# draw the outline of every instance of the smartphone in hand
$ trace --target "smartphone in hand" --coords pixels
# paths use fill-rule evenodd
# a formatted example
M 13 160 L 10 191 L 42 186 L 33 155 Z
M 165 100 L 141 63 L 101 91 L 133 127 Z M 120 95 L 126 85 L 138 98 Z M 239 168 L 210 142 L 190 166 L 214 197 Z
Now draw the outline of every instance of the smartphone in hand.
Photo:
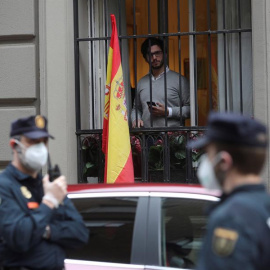
M 155 106 L 156 106 L 158 105 L 154 102 L 147 101 L 148 106 L 150 107 L 150 105 Z

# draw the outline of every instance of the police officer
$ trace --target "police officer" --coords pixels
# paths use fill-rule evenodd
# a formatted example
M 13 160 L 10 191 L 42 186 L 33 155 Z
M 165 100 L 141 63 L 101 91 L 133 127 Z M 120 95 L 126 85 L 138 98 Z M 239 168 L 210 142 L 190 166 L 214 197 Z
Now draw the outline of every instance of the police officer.
M 260 174 L 266 158 L 267 146 L 267 136 L 266 127 L 257 121 L 245 116 L 233 113 L 211 113 L 208 119 L 208 129 L 204 137 L 190 144 L 189 147 L 194 148 L 204 148 L 206 153 L 201 162 L 198 169 L 198 177 L 202 185 L 209 189 L 220 189 L 222 193 L 221 200 L 211 211 L 206 234 L 197 269 L 204 270 L 236 269 L 255 270 L 270 269 L 270 198 L 266 191 L 261 179 Z
M 10 143 L 13 153 L 13 160 L 0 175 L 0 261 L 4 270 L 41 269 L 63 269 L 65 255 L 63 247 L 72 248 L 81 246 L 88 241 L 88 231 L 84 224 L 82 218 L 66 195 L 67 193 L 67 182 L 63 175 L 50 182 L 47 175 L 42 179 L 40 171 L 47 161 L 48 155 L 48 140 L 51 136 L 47 130 L 47 119 L 42 116 L 38 115 L 16 120 L 12 123 L 10 135 L 11 136 Z

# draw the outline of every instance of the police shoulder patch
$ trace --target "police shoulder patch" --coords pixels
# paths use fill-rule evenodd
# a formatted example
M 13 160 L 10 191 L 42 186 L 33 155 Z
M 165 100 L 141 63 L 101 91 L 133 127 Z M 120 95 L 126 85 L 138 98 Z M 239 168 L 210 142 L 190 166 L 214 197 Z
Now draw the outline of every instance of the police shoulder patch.
M 27 189 L 28 188 L 24 186 L 20 186 L 22 187 L 20 188 L 22 193 L 25 198 L 30 199 L 32 196 L 31 192 Z
M 212 247 L 215 254 L 220 255 L 218 256 L 224 257 L 229 256 L 234 250 L 236 243 L 238 239 L 239 235 L 237 231 L 225 228 L 224 228 L 219 227 L 214 230 Z

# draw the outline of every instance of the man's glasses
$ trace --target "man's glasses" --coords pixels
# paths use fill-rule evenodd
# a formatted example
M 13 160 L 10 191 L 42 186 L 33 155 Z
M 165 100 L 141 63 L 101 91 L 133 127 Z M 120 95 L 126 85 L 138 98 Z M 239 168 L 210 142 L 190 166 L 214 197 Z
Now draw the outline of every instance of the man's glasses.
M 155 57 L 153 56 L 158 57 L 162 56 L 163 52 L 161 51 L 154 51 L 156 52 L 152 52 L 150 55 L 151 55 L 151 58 Z M 147 55 L 147 59 L 149 57 L 149 52 Z

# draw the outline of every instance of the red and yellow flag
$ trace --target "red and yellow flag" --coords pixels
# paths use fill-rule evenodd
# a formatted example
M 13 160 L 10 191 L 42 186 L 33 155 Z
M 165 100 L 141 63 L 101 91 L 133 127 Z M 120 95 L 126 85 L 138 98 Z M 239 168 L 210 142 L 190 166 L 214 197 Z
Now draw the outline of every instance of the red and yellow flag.
M 108 57 L 106 86 L 105 95 L 104 115 L 103 126 L 102 149 L 105 155 L 105 162 L 104 183 L 134 183 L 134 174 L 132 156 L 129 131 L 127 110 L 124 85 L 120 51 L 116 25 L 115 16 L 111 14 L 112 32 Z

